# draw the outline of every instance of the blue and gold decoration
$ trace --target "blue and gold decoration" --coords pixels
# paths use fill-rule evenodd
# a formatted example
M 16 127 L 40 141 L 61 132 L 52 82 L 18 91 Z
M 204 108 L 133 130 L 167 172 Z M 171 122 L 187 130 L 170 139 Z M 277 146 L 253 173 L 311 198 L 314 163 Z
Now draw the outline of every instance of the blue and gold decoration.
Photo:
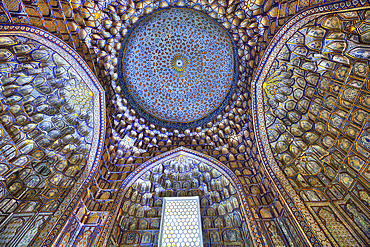
M 173 69 L 174 69 L 179 72 L 183 72 L 186 68 L 188 63 L 188 59 L 183 55 L 179 54 L 179 55 L 174 56 L 172 60 L 172 65 Z
M 208 121 L 221 112 L 230 99 L 234 89 L 236 80 L 238 76 L 235 72 L 237 65 L 233 42 L 228 33 L 216 22 L 200 12 L 184 8 L 169 8 L 151 14 L 145 17 L 129 31 L 128 37 L 123 45 L 118 67 L 120 79 L 125 96 L 129 101 L 132 107 L 148 120 L 166 127 L 186 128 L 190 126 L 196 126 Z
M 0 5 L 0 246 L 75 247 L 106 246 L 157 247 L 163 197 L 199 196 L 201 204 L 202 234 L 204 247 L 329 246 L 369 246 L 370 237 L 370 6 L 368 1 L 242 0 L 108 0 L 1 0 Z

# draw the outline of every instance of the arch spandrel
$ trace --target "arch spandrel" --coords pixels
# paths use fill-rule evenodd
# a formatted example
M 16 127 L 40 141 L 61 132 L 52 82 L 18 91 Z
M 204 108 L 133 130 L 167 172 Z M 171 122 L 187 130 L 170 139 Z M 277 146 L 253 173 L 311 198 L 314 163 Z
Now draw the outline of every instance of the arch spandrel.
M 311 243 L 315 241 L 312 235 L 323 245 L 333 246 L 364 245 L 369 241 L 366 228 L 357 222 L 359 217 L 365 222 L 369 220 L 368 203 L 365 198 L 368 193 L 369 181 L 367 177 L 366 151 L 367 107 L 364 99 L 369 91 L 367 84 L 369 76 L 369 59 L 367 51 L 370 47 L 366 38 L 368 29 L 360 28 L 367 23 L 368 7 L 358 11 L 345 11 L 348 6 L 335 4 L 309 10 L 299 14 L 283 27 L 271 42 L 262 59 L 253 84 L 253 111 L 259 148 L 267 171 L 275 185 L 280 188 L 280 195 L 289 203 L 293 218 L 296 218 Z M 304 227 L 309 222 L 311 230 Z M 339 233 L 333 229 L 340 229 Z M 332 12 L 335 7 L 338 11 Z
M 103 89 L 88 66 L 78 54 L 62 41 L 48 33 L 33 27 L 17 25 L 0 25 L 1 81 L 1 138 L 1 186 L 3 192 L 1 196 L 1 216 L 5 219 L 2 230 L 6 232 L 13 228 L 17 228 L 17 237 L 13 238 L 11 234 L 1 240 L 4 245 L 9 244 L 16 245 L 22 243 L 28 245 L 34 240 L 38 247 L 51 231 L 63 225 L 72 208 L 68 208 L 69 204 L 74 204 L 83 188 L 94 172 L 100 159 L 102 144 L 105 134 L 105 97 Z M 33 237 L 42 235 L 41 242 Z M 26 228 L 27 224 L 32 224 L 34 228 Z

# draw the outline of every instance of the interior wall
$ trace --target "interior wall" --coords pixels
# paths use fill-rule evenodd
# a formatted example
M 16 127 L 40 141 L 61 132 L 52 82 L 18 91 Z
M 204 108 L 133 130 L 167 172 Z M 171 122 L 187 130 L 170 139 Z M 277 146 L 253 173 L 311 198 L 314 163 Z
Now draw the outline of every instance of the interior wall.
M 264 97 L 266 132 L 273 156 L 268 160 L 272 162 L 276 159 L 278 165 L 303 204 L 312 216 L 306 217 L 317 223 L 324 233 L 321 238 L 321 243 L 336 246 L 365 246 L 370 241 L 366 224 L 369 220 L 367 195 L 369 188 L 366 141 L 368 111 L 365 100 L 369 91 L 368 84 L 369 76 L 368 37 L 368 10 L 364 10 L 318 15 L 297 29 L 288 34 L 289 38 L 281 38 L 281 48 L 267 63 L 270 69 L 265 68 L 265 79 L 259 81 Z M 263 150 L 267 150 L 266 144 Z

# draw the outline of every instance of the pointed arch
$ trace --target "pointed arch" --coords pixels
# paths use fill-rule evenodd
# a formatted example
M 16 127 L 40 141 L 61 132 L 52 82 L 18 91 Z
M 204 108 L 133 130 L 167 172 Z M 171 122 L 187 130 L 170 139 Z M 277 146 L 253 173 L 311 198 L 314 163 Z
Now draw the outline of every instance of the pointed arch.
M 132 185 L 153 168 L 168 161 L 172 160 L 178 157 L 187 157 L 209 166 L 214 170 L 218 172 L 230 182 L 236 189 L 238 198 L 242 204 L 242 214 L 241 218 L 246 222 L 248 235 L 250 235 L 254 246 L 259 246 L 260 242 L 260 237 L 254 219 L 247 203 L 246 196 L 243 190 L 242 185 L 236 175 L 226 166 L 217 160 L 209 156 L 193 150 L 182 147 L 178 148 L 157 156 L 144 163 L 140 166 L 126 178 L 122 184 L 113 206 L 114 210 L 109 215 L 99 240 L 99 246 L 104 246 L 106 245 L 111 231 L 118 214 L 118 210 L 123 201 L 123 197 Z

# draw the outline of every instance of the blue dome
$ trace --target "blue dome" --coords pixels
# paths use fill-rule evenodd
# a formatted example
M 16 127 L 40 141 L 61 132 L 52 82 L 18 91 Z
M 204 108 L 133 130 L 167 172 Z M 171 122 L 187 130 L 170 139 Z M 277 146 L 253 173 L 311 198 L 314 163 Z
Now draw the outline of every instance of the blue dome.
M 233 43 L 228 34 L 220 25 L 204 14 L 193 10 L 181 8 L 170 8 L 153 13 L 145 18 L 132 29 L 121 55 L 121 81 L 124 85 L 124 91 L 132 106 L 146 118 L 167 127 L 188 127 L 190 123 L 200 124 L 200 120 L 208 119 L 219 113 L 227 102 L 232 90 L 235 79 L 235 69 L 236 63 L 234 55 Z

